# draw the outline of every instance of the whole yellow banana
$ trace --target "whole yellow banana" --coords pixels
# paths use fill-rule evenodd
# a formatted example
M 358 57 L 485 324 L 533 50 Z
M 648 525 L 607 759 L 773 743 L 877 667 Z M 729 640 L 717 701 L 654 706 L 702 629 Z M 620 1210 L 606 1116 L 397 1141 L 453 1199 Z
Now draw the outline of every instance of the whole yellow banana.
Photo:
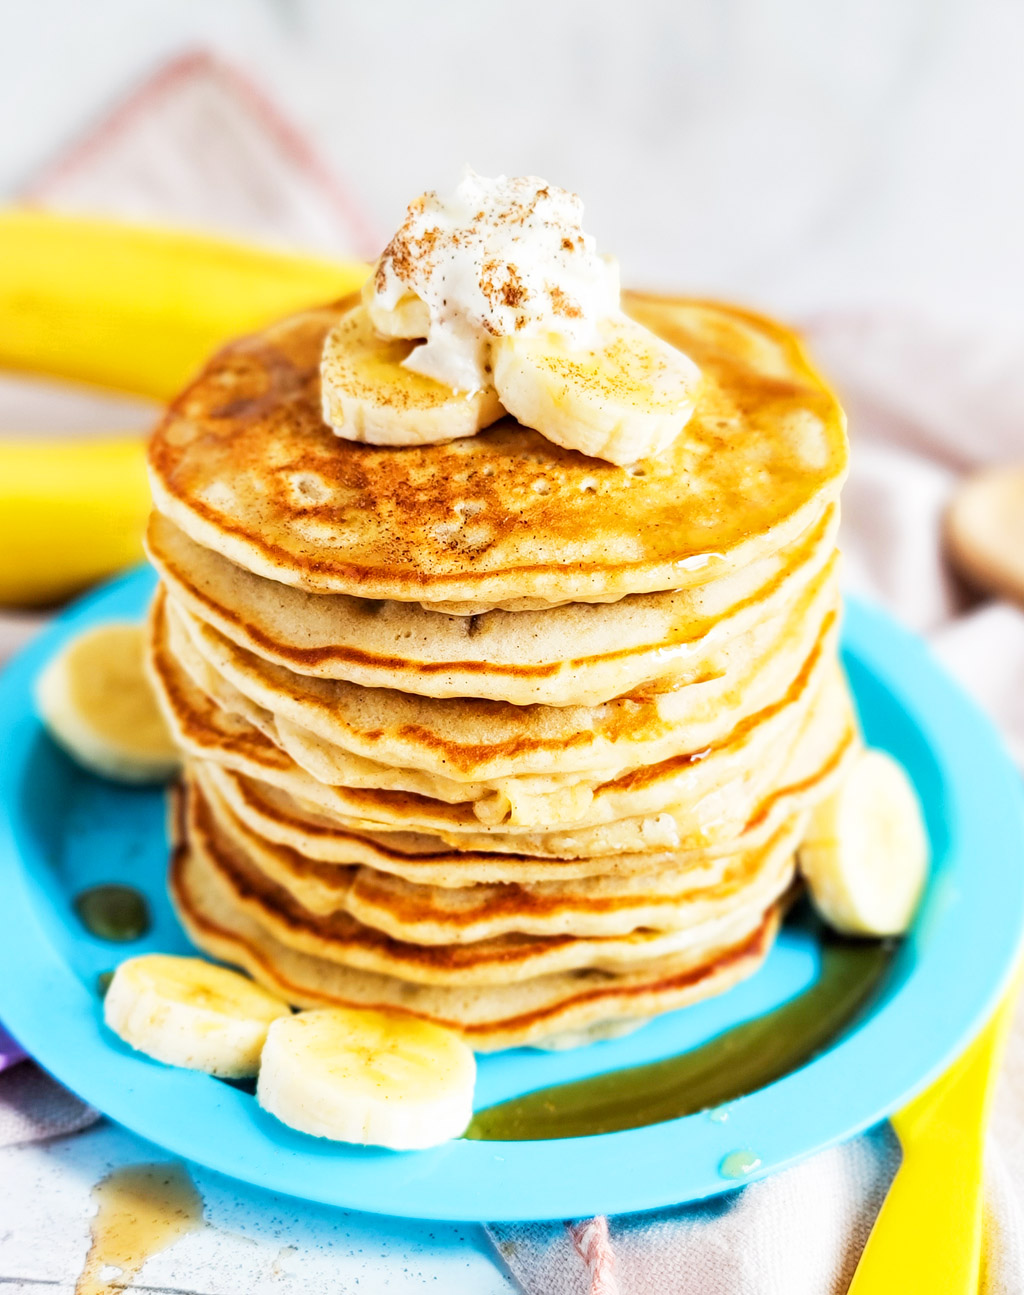
M 142 559 L 141 534 L 151 504 L 145 470 L 145 443 L 141 438 L 0 440 L 0 605 L 41 605 L 61 599 L 90 583 Z
M 96 384 L 137 395 L 166 399 L 179 389 L 213 349 L 232 336 L 263 326 L 274 317 L 354 291 L 366 276 L 367 267 L 275 252 L 191 233 L 138 227 L 102 220 L 72 218 L 24 209 L 0 210 L 0 367 Z M 0 439 L 0 604 L 38 605 L 53 601 L 142 558 L 141 536 L 149 504 L 142 438 L 110 439 Z
M 367 266 L 286 254 L 200 235 L 13 208 L 0 212 L 0 366 L 78 380 L 165 400 L 177 391 L 214 348 L 232 336 L 259 328 L 280 315 L 353 292 L 367 276 Z

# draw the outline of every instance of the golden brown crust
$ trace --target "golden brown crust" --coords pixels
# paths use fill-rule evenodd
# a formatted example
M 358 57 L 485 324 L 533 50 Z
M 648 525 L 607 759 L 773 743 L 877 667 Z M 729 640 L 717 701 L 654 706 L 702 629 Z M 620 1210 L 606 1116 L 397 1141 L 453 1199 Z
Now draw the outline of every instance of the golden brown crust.
M 757 969 L 769 952 L 779 926 L 781 904 L 771 906 L 756 929 L 696 966 L 670 957 L 655 966 L 619 975 L 586 971 L 552 978 L 543 988 L 538 1004 L 524 1011 L 514 1006 L 517 996 L 510 996 L 501 1008 L 490 998 L 491 1012 L 467 1014 L 465 994 L 405 985 L 387 976 L 372 975 L 323 964 L 321 960 L 291 953 L 270 938 L 261 937 L 242 916 L 226 907 L 218 918 L 195 890 L 190 872 L 194 864 L 187 845 L 180 845 L 172 858 L 169 882 L 174 905 L 192 940 L 213 956 L 234 962 L 295 1006 L 377 1006 L 433 1020 L 463 1034 L 475 1049 L 488 1051 L 540 1042 L 550 1035 L 602 1021 L 641 1019 L 722 992 Z
M 508 985 L 563 971 L 646 965 L 674 952 L 700 963 L 724 939 L 739 939 L 757 924 L 761 914 L 789 886 L 793 873 L 791 856 L 778 859 L 766 855 L 747 875 L 727 885 L 728 894 L 699 913 L 692 929 L 661 931 L 644 927 L 621 934 L 579 936 L 567 933 L 536 935 L 515 931 L 473 941 L 424 944 L 401 939 L 361 921 L 344 911 L 313 913 L 285 888 L 266 876 L 240 842 L 228 836 L 195 786 L 188 794 L 186 834 L 189 846 L 239 909 L 277 939 L 294 950 L 345 966 L 396 976 L 410 983 L 442 987 Z
M 357 444 L 337 438 L 321 420 L 318 364 L 324 337 L 340 308 L 311 311 L 223 349 L 173 405 L 150 442 L 150 471 L 157 506 L 195 539 L 254 571 L 312 591 L 417 601 L 587 598 L 672 588 L 709 579 L 746 562 L 758 548 L 777 548 L 806 528 L 836 494 L 846 467 L 846 443 L 840 406 L 808 364 L 794 335 L 774 323 L 729 307 L 626 295 L 628 311 L 693 357 L 703 371 L 702 393 L 695 415 L 666 455 L 629 470 L 561 448 L 507 418 L 475 437 L 440 445 L 392 449 Z

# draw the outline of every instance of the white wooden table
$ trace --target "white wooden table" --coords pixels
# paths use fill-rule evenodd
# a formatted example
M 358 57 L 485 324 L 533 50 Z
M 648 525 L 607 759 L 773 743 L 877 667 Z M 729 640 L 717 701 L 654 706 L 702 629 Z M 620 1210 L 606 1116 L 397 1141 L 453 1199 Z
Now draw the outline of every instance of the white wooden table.
M 305 1295 L 315 1292 L 403 1295 L 430 1290 L 448 1295 L 505 1295 L 518 1289 L 504 1273 L 483 1230 L 475 1225 L 413 1224 L 310 1205 L 245 1186 L 191 1166 L 190 1172 L 204 1203 L 204 1225 L 148 1260 L 131 1289 L 194 1295 Z M 88 1249 L 93 1186 L 115 1167 L 168 1160 L 166 1153 L 105 1120 L 83 1132 L 51 1141 L 0 1150 L 0 1295 L 72 1295 Z

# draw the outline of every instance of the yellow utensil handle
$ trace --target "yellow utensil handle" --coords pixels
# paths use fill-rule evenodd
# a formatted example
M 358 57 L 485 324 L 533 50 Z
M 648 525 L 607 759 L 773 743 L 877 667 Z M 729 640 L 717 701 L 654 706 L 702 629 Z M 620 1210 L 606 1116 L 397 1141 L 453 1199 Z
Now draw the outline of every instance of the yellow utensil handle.
M 861 1257 L 848 1295 L 977 1295 L 980 1270 L 982 1225 L 984 1141 L 993 1091 L 1015 1002 L 1017 978 L 990 1022 L 960 1058 L 940 1079 L 892 1119 L 905 1155 Z

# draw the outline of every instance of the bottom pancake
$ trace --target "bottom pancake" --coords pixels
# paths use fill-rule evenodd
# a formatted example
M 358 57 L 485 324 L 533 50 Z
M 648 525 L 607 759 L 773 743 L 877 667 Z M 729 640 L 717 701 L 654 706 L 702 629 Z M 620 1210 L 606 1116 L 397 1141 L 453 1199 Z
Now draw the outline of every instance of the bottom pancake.
M 525 1045 L 554 1046 L 578 1043 L 619 1032 L 650 1017 L 721 993 L 756 971 L 767 956 L 778 928 L 781 904 L 773 904 L 754 931 L 739 942 L 709 952 L 698 965 L 676 955 L 620 975 L 591 969 L 547 976 L 520 983 L 469 988 L 414 984 L 394 977 L 360 970 L 296 951 L 274 938 L 239 907 L 214 870 L 184 841 L 177 846 L 171 866 L 170 892 L 179 916 L 192 941 L 208 955 L 235 964 L 296 1007 L 351 1006 L 403 1011 L 455 1029 L 477 1051 L 491 1051 Z

